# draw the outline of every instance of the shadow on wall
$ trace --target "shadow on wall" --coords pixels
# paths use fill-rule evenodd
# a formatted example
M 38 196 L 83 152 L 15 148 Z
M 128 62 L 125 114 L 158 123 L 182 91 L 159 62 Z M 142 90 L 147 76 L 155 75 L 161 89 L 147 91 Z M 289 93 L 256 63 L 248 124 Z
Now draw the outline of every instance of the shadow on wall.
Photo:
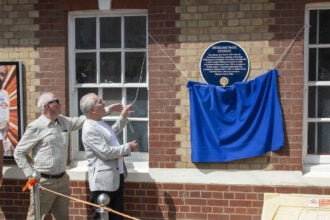
M 156 183 L 150 175 L 149 173 L 129 173 L 128 177 L 125 183 L 125 214 L 141 219 L 145 220 L 149 219 L 158 220 L 168 219 L 171 220 L 175 220 L 178 218 L 177 213 L 177 209 L 178 205 L 184 204 L 184 194 L 182 194 L 182 188 L 178 189 L 176 185 L 168 183 Z
M 164 199 L 166 206 L 167 204 L 168 210 L 167 209 L 168 213 L 168 219 L 174 219 L 172 220 L 176 219 L 176 208 L 174 204 L 174 202 L 171 196 L 168 192 L 164 192 Z

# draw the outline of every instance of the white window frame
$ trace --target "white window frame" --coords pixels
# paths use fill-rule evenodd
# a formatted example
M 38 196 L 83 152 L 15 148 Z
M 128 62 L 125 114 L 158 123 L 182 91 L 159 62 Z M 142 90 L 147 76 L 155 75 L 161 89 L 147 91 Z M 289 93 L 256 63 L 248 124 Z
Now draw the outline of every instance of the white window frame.
M 313 118 L 315 119 L 308 118 L 308 86 L 330 86 L 330 81 L 322 81 L 308 82 L 309 60 L 309 49 L 315 47 L 315 45 L 309 45 L 309 20 L 310 10 L 315 10 L 330 9 L 330 3 L 314 3 L 310 4 L 306 4 L 305 11 L 305 16 L 304 49 L 304 101 L 303 124 L 303 164 L 330 164 L 330 155 L 310 155 L 307 153 L 308 147 L 308 122 L 330 122 L 330 118 Z M 330 47 L 330 44 L 322 44 L 319 48 L 323 46 Z
M 114 11 L 111 10 L 107 11 L 81 11 L 69 12 L 68 17 L 68 40 L 69 80 L 69 112 L 71 116 L 78 116 L 78 99 L 77 101 L 78 93 L 78 88 L 86 88 L 90 87 L 105 88 L 121 88 L 140 87 L 148 89 L 148 64 L 147 60 L 148 54 L 148 25 L 147 27 L 146 34 L 147 42 L 145 50 L 146 55 L 145 59 L 146 67 L 146 83 L 130 83 L 125 85 L 121 83 L 114 83 L 110 86 L 104 83 L 96 85 L 94 84 L 87 84 L 81 85 L 77 84 L 75 85 L 75 52 L 75 26 L 74 22 L 76 17 L 84 18 L 91 17 L 99 17 L 122 16 L 145 16 L 148 21 L 147 10 L 116 10 Z M 71 161 L 77 161 L 86 160 L 85 152 L 79 151 L 78 147 L 79 143 L 78 136 L 79 138 L 79 131 L 75 131 L 71 133 L 71 138 L 70 142 L 71 146 Z M 133 152 L 131 156 L 127 158 L 129 162 L 140 161 L 148 161 L 149 153 Z M 99 35 L 99 31 L 97 26 L 97 35 Z M 134 121 L 138 121 L 138 118 L 134 118 Z M 122 52 L 123 48 L 119 49 L 119 51 Z M 109 115 L 108 119 L 112 117 Z M 147 122 L 150 121 L 148 117 Z M 149 130 L 148 133 L 149 138 Z

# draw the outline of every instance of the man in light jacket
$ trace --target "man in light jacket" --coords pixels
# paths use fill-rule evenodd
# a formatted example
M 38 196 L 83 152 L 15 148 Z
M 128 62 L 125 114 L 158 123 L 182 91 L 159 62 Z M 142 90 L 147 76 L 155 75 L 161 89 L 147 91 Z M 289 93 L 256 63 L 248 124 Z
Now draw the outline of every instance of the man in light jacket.
M 84 124 L 82 132 L 82 139 L 85 149 L 88 162 L 90 196 L 90 201 L 96 204 L 98 195 L 105 193 L 110 197 L 110 204 L 107 206 L 119 212 L 124 212 L 124 178 L 126 170 L 123 157 L 129 155 L 139 147 L 135 140 L 122 145 L 120 145 L 116 135 L 121 132 L 128 122 L 127 118 L 132 108 L 132 105 L 123 106 L 119 103 L 111 106 L 108 111 L 118 111 L 122 110 L 120 117 L 112 127 L 102 120 L 102 117 L 106 114 L 105 109 L 105 102 L 94 93 L 89 93 L 82 97 L 80 101 L 80 105 L 81 111 L 85 114 L 87 118 Z M 124 219 L 120 216 L 109 212 L 109 219 Z M 100 217 L 95 208 L 93 208 L 93 219 L 99 219 Z

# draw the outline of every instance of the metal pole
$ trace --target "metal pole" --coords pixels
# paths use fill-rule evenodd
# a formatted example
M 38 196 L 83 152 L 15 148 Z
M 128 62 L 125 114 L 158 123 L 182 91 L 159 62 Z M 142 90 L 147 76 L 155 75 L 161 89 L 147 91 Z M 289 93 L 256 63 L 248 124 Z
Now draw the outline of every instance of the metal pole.
M 98 196 L 97 201 L 98 205 L 100 205 L 102 207 L 106 206 L 110 203 L 110 199 L 108 195 L 104 193 L 103 193 Z M 106 211 L 102 208 L 97 208 L 96 210 L 100 215 L 100 220 L 109 220 L 109 216 L 107 211 Z
M 40 173 L 39 172 L 35 170 L 31 176 L 31 178 L 35 178 L 37 182 L 36 183 L 33 187 L 33 192 L 34 206 L 35 216 L 35 220 L 40 220 L 40 192 L 39 181 L 41 177 Z

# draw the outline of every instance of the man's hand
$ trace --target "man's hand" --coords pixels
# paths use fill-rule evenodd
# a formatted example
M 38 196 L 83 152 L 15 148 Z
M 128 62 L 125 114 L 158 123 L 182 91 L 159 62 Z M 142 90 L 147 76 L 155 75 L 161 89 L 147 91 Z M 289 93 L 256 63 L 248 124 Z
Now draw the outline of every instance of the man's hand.
M 131 104 L 127 105 L 125 105 L 122 111 L 121 115 L 125 118 L 127 118 L 132 110 L 133 109 L 133 105 Z
M 130 147 L 132 152 L 136 151 L 138 148 L 138 143 L 134 140 L 135 141 L 128 142 L 128 143 Z

